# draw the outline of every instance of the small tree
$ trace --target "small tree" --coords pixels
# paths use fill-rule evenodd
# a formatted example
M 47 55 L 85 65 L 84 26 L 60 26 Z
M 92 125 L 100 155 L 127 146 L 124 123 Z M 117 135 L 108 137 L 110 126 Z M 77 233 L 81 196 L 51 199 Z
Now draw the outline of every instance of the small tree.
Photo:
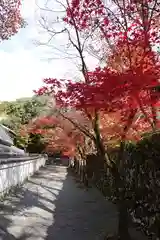
M 65 119 L 61 117 L 40 117 L 31 123 L 28 127 L 29 132 L 34 133 L 34 132 L 41 133 L 46 143 L 46 147 L 45 150 L 49 153 L 61 152 L 61 154 L 66 153 L 66 151 L 69 155 L 73 156 L 78 145 L 78 143 L 82 142 L 82 137 L 84 136 L 81 136 L 79 131 L 74 128 L 74 126 Z

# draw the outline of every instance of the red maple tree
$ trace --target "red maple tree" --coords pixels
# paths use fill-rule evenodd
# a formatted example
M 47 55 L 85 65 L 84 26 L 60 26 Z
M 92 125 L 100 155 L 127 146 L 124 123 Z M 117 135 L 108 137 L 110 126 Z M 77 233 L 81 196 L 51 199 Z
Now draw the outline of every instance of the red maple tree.
M 53 153 L 60 152 L 63 154 L 70 156 L 74 156 L 75 155 L 76 147 L 78 144 L 82 144 L 83 142 L 83 137 L 79 130 L 78 132 L 73 125 L 65 119 L 60 116 L 58 117 L 40 117 L 34 120 L 32 120 L 28 126 L 28 132 L 30 133 L 39 134 L 43 135 L 43 137 L 46 143 L 46 147 L 45 151 L 49 154 Z
M 21 0 L 1 0 L 0 3 L 0 39 L 2 40 L 6 40 L 16 33 L 23 24 L 23 20 L 22 19 L 20 10 L 21 6 Z
M 80 0 L 74 0 L 70 2 L 67 0 L 67 9 L 64 21 L 82 34 L 88 34 L 98 30 L 99 37 L 106 41 L 109 47 L 108 55 L 106 59 L 106 67 L 102 68 L 98 68 L 91 72 L 85 68 L 83 72 L 85 82 L 75 82 L 70 80 L 44 79 L 45 85 L 36 92 L 39 94 L 53 94 L 56 99 L 58 105 L 65 107 L 72 107 L 82 111 L 92 123 L 92 129 L 94 133 L 94 139 L 97 148 L 105 159 L 108 166 L 109 166 L 119 188 L 125 189 L 125 184 L 121 175 L 122 170 L 125 168 L 123 154 L 125 139 L 133 139 L 133 131 L 136 138 L 135 132 L 140 129 L 143 131 L 143 126 L 147 129 L 155 130 L 158 126 L 155 109 L 159 102 L 159 93 L 155 91 L 155 87 L 159 85 L 160 74 L 159 69 L 159 64 L 156 53 L 153 50 L 153 46 L 159 42 L 159 25 L 158 25 L 160 14 L 158 1 L 154 0 L 142 0 L 138 1 L 116 0 L 112 2 L 116 9 L 112 10 L 100 0 Z M 117 115 L 118 112 L 118 116 L 120 129 L 114 128 L 110 125 L 114 119 L 108 122 L 107 127 L 112 129 L 112 131 L 118 131 L 117 137 L 121 140 L 119 162 L 117 166 L 107 158 L 101 130 L 107 129 L 104 123 L 100 130 L 100 124 L 105 114 L 113 114 Z M 126 213 L 123 202 L 125 202 L 124 197 L 120 192 L 121 198 L 120 205 L 119 205 L 122 216 L 120 223 L 121 229 L 123 229 Z M 122 232 L 121 239 L 126 239 Z

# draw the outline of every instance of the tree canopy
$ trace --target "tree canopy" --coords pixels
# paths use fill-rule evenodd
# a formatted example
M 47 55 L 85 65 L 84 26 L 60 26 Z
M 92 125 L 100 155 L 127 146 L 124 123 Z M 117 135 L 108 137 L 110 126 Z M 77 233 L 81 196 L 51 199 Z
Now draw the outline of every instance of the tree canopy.
M 57 16 L 57 22 L 63 24 L 61 31 L 57 31 L 54 27 L 55 20 L 47 30 L 55 37 L 60 34 L 68 33 L 69 46 L 72 46 L 76 50 L 79 57 L 83 77 L 77 81 L 74 79 L 58 79 L 53 76 L 43 80 L 43 86 L 35 92 L 39 95 L 48 95 L 56 100 L 56 112 L 56 120 L 51 127 L 54 134 L 58 130 L 52 141 L 54 146 L 60 143 L 64 147 L 64 134 L 67 143 L 71 142 L 74 147 L 74 153 L 80 164 L 87 160 L 90 153 L 96 153 L 97 157 L 102 163 L 104 171 L 109 172 L 110 187 L 114 189 L 113 194 L 117 201 L 120 213 L 119 226 L 119 239 L 128 240 L 129 238 L 127 214 L 128 208 L 128 197 L 129 192 L 134 185 L 132 176 L 127 174 L 133 168 L 135 172 L 137 168 L 136 158 L 133 162 L 126 152 L 128 141 L 135 143 L 143 138 L 144 133 L 149 132 L 155 133 L 159 128 L 159 118 L 156 116 L 159 108 L 159 91 L 156 90 L 159 85 L 160 73 L 160 67 L 159 56 L 155 48 L 160 41 L 159 37 L 160 7 L 158 0 L 142 0 L 138 1 L 118 0 L 107 1 L 97 0 L 67 0 L 58 2 L 63 9 L 63 16 Z M 99 66 L 95 69 L 91 71 L 89 68 L 88 60 L 85 54 L 87 50 L 89 44 L 95 52 L 98 47 L 103 55 L 104 67 Z M 116 153 L 113 158 L 113 156 L 110 150 L 110 146 L 118 146 Z M 76 130 L 71 135 L 70 127 Z M 40 132 L 44 130 L 38 127 Z M 67 120 L 69 125 L 64 124 Z M 130 179 L 130 184 L 128 181 L 128 176 Z M 73 110 L 74 114 L 70 114 Z M 138 182 L 136 186 L 138 189 Z
M 10 37 L 18 32 L 19 28 L 23 26 L 24 22 L 21 15 L 21 0 L 1 0 L 0 3 L 0 40 L 8 40 Z

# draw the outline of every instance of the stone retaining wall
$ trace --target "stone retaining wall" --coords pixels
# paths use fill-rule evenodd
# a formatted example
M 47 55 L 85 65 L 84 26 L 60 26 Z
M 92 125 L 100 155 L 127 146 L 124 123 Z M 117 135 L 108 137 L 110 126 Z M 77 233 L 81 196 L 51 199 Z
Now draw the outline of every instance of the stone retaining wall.
M 0 195 L 2 195 L 8 191 L 10 189 L 15 186 L 23 183 L 25 179 L 26 179 L 32 175 L 37 171 L 38 171 L 40 167 L 44 166 L 47 159 L 47 157 L 43 155 L 32 155 L 34 156 L 29 156 L 21 158 L 15 158 L 1 159 L 0 164 Z

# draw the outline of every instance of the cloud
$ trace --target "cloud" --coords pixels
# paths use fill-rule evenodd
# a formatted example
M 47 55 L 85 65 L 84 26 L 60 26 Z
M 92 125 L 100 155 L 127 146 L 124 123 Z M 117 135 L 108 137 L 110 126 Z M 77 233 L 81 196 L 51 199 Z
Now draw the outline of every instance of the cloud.
M 36 27 L 34 22 L 35 12 L 35 0 L 25 0 L 22 11 L 24 18 L 26 18 L 28 22 L 28 26 L 24 29 L 21 29 L 18 34 L 14 36 L 9 40 L 1 43 L 0 48 L 0 64 L 1 68 L 0 83 L 0 100 L 13 100 L 17 98 L 31 96 L 33 95 L 33 90 L 41 86 L 43 77 L 63 77 L 67 71 L 69 64 L 67 66 L 65 62 L 60 60 L 49 62 L 45 61 L 45 54 L 41 51 L 33 44 L 33 40 L 37 33 Z
M 34 90 L 34 88 L 38 83 L 38 81 L 40 85 L 40 82 L 43 72 L 39 69 L 42 69 L 39 64 L 35 64 L 34 60 L 28 53 L 24 51 L 22 52 L 18 52 L 12 55 L 8 53 L 0 51 L 0 56 L 1 74 L 0 95 L 0 99 L 3 100 L 12 100 L 19 97 L 23 97 L 32 95 L 32 87 Z
M 46 77 L 52 77 L 63 78 L 64 74 L 67 70 L 68 66 L 66 66 L 65 62 L 61 61 L 56 61 L 51 64 L 46 63 L 48 62 L 43 62 L 34 57 L 29 51 L 26 50 L 22 51 L 16 52 L 13 54 L 7 53 L 3 51 L 0 52 L 1 79 L 0 90 L 0 100 L 13 100 L 17 98 L 31 96 L 33 95 L 33 90 L 36 89 L 42 85 L 42 79 Z

